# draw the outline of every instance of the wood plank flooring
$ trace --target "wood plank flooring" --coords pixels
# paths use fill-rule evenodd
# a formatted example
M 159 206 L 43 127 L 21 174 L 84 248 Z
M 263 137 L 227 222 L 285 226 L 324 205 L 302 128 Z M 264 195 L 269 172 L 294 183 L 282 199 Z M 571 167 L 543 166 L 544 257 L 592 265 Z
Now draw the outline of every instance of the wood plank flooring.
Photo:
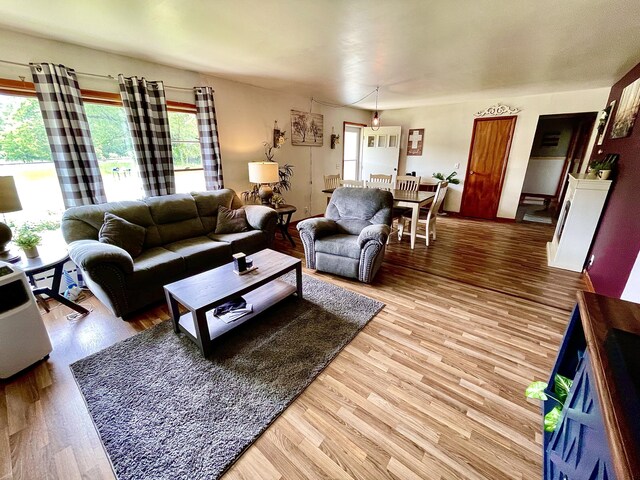
M 449 218 L 438 219 L 438 240 L 428 248 L 421 241 L 412 252 L 406 242 L 393 241 L 375 283 L 369 286 L 317 272 L 312 275 L 385 302 L 385 307 L 228 471 L 224 479 L 373 478 L 412 479 L 532 479 L 541 477 L 541 429 L 538 405 L 524 399 L 523 390 L 532 379 L 547 379 L 577 291 L 582 285 L 579 274 L 546 268 L 544 245 L 554 231 L 548 226 L 504 224 Z M 127 323 L 112 316 L 91 296 L 83 303 L 95 310 L 85 318 L 67 321 L 68 308 L 59 305 L 44 317 L 55 347 L 50 359 L 17 378 L 0 384 L 0 480 L 35 479 L 113 479 L 109 463 L 69 369 L 68 364 L 169 318 L 165 307 L 158 305 Z M 278 240 L 278 250 L 302 257 L 299 238 L 295 249 Z

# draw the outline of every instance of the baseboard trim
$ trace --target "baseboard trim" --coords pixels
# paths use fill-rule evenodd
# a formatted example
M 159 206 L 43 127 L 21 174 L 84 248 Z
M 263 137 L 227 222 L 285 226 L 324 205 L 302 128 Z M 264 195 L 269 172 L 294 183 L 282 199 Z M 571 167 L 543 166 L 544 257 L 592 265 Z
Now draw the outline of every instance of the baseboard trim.
M 586 286 L 586 291 L 593 293 L 596 293 L 594 288 L 593 283 L 588 272 L 589 271 L 584 270 L 583 274 L 583 278 L 585 282 Z

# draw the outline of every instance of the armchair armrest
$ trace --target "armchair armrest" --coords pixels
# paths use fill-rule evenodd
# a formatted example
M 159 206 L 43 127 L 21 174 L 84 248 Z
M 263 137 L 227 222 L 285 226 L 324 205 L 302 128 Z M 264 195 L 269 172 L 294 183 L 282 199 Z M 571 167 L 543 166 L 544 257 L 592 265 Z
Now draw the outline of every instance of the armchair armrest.
M 297 224 L 297 228 L 300 233 L 308 235 L 314 239 L 329 235 L 338 232 L 338 224 L 333 220 L 321 217 L 319 218 L 312 218 L 301 221 Z
M 96 240 L 79 240 L 69 244 L 69 256 L 73 262 L 84 270 L 90 270 L 103 264 L 113 264 L 120 268 L 124 273 L 129 274 L 133 272 L 133 259 L 125 250 L 114 245 L 102 243 Z
M 244 208 L 246 213 L 247 221 L 252 228 L 258 230 L 268 231 L 275 228 L 275 225 L 277 221 L 277 215 L 274 210 L 268 207 L 260 205 L 246 205 Z
M 386 244 L 387 239 L 390 233 L 390 227 L 384 224 L 373 224 L 375 225 L 370 225 L 364 228 L 359 235 L 358 240 L 359 245 L 361 248 L 370 241 L 374 241 L 378 242 L 383 245 Z

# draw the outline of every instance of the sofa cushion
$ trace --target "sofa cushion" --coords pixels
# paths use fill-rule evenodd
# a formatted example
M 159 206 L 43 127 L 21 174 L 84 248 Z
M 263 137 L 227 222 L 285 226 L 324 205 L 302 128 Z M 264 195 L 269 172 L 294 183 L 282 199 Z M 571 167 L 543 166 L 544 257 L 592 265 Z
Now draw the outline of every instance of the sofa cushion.
M 166 249 L 171 251 L 185 259 L 187 271 L 191 273 L 199 272 L 222 265 L 231 261 L 232 257 L 231 246 L 227 243 L 214 241 L 205 236 L 200 236 L 174 242 L 165 246 Z
M 185 239 L 196 237 L 204 234 L 204 228 L 198 214 L 195 202 L 192 196 L 187 194 L 176 194 L 165 196 L 149 197 L 143 200 L 148 206 L 152 217 L 157 227 L 158 232 L 163 245 Z
M 220 234 L 239 233 L 248 231 L 250 227 L 247 221 L 246 213 L 244 208 L 234 209 L 230 209 L 221 205 L 218 208 L 217 222 L 215 232 L 215 234 Z
M 62 215 L 62 230 L 65 241 L 69 243 L 78 240 L 84 240 L 88 239 L 99 240 L 99 230 L 104 222 L 104 216 L 106 212 L 114 214 L 132 223 L 146 228 L 147 232 L 145 240 L 145 247 L 159 246 L 160 240 L 148 207 L 143 201 L 122 201 L 120 202 L 113 202 L 96 205 L 88 205 L 69 208 Z
M 360 259 L 361 249 L 358 242 L 358 237 L 354 235 L 342 234 L 336 234 L 320 238 L 315 240 L 315 251 L 343 257 L 347 257 L 355 259 Z
M 390 192 L 377 189 L 340 187 L 334 191 L 325 213 L 326 218 L 336 221 L 343 232 L 358 235 L 362 229 L 371 224 L 382 224 L 391 225 L 392 218 L 391 213 L 393 202 L 393 196 Z
M 206 233 L 209 233 L 215 230 L 217 222 L 218 208 L 221 205 L 230 208 L 239 208 L 241 204 L 234 191 L 229 189 L 222 189 L 218 190 L 203 192 L 196 192 L 192 193 L 199 215 Z
M 144 242 L 146 235 L 146 229 L 143 227 L 130 222 L 113 214 L 106 212 L 104 215 L 104 222 L 99 231 L 99 242 L 117 246 L 127 251 L 134 259 L 142 253 Z
M 264 232 L 255 230 L 241 233 L 221 234 L 209 234 L 208 237 L 219 242 L 225 242 L 230 245 L 233 253 L 240 253 L 251 254 L 263 249 L 266 247 L 267 236 Z
M 162 247 L 154 247 L 144 251 L 134 261 L 134 267 L 132 275 L 129 278 L 129 285 L 133 288 L 140 288 L 146 285 L 155 286 L 170 283 L 178 278 L 186 272 L 186 265 L 185 261 L 181 256 Z

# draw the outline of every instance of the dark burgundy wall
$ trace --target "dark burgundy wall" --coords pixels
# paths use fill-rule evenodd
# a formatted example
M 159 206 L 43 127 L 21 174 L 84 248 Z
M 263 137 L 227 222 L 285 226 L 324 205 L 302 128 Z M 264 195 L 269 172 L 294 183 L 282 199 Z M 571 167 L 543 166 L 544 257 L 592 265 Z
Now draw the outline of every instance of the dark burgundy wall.
M 640 248 L 640 115 L 636 120 L 633 130 L 627 138 L 609 139 L 610 133 L 623 89 L 628 85 L 640 77 L 640 63 L 612 87 L 607 106 L 613 99 L 617 102 L 603 144 L 594 146 L 593 158 L 600 158 L 609 153 L 616 153 L 620 155 L 616 172 L 607 203 L 593 244 L 591 253 L 595 255 L 595 262 L 589 270 L 589 275 L 597 293 L 620 298 Z

